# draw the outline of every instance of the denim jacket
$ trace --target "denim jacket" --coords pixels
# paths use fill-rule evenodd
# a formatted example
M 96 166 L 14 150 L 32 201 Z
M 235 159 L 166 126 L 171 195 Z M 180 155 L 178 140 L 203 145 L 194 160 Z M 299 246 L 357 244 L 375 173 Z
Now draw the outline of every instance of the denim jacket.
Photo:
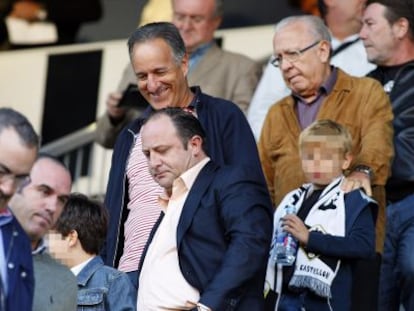
M 96 256 L 85 266 L 77 276 L 78 288 L 78 299 L 77 297 L 78 310 L 110 310 L 114 311 L 127 310 L 136 310 L 136 301 L 137 293 L 129 278 L 125 273 L 104 265 L 101 257 Z

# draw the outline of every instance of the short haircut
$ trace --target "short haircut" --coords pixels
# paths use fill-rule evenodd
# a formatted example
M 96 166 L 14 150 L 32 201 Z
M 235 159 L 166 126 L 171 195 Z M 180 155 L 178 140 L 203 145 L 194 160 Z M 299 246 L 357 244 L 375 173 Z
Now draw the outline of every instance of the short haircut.
M 215 0 L 215 7 L 214 16 L 217 17 L 222 17 L 224 12 L 224 1 L 222 0 Z
M 78 238 L 84 251 L 89 254 L 99 254 L 100 250 L 103 245 L 106 236 L 108 224 L 108 214 L 106 209 L 100 202 L 93 200 L 82 194 L 78 193 L 71 193 L 61 214 L 54 229 L 64 237 L 68 236 L 73 229 L 78 233 Z
M 169 107 L 154 111 L 145 121 L 144 119 L 144 124 L 163 115 L 168 117 L 172 122 L 176 130 L 179 137 L 182 142 L 185 149 L 187 149 L 187 145 L 189 140 L 196 135 L 202 137 L 202 148 L 204 152 L 207 152 L 206 145 L 206 135 L 204 130 L 201 124 L 197 118 L 190 112 L 184 109 L 175 107 Z
M 128 40 L 128 47 L 130 56 L 132 59 L 134 45 L 143 43 L 157 39 L 163 39 L 171 49 L 176 63 L 180 64 L 186 52 L 185 45 L 183 40 L 177 28 L 174 24 L 167 22 L 156 22 L 154 23 L 149 23 L 138 28 L 132 33 Z
M 384 18 L 385 17 L 391 26 L 393 24 L 399 19 L 404 17 L 409 23 L 409 30 L 411 39 L 414 40 L 414 0 L 368 0 L 366 6 L 373 3 L 377 3 L 381 5 L 385 6 Z
M 322 120 L 318 120 L 314 122 L 302 131 L 299 137 L 299 145 L 300 149 L 303 147 L 304 143 L 308 142 L 310 137 L 319 136 L 329 138 L 335 138 L 331 141 L 338 142 L 341 147 L 344 154 L 350 153 L 352 150 L 352 138 L 350 133 L 346 127 L 339 124 L 331 120 L 324 119 Z
M 331 36 L 329 30 L 322 19 L 320 17 L 311 15 L 299 15 L 297 16 L 292 16 L 284 18 L 276 24 L 275 31 L 277 33 L 287 26 L 298 23 L 302 23 L 308 26 L 307 29 L 310 35 L 316 40 L 324 40 L 330 43 L 331 41 Z
M 40 140 L 34 129 L 32 125 L 24 115 L 17 111 L 11 108 L 0 108 L 0 132 L 7 128 L 11 128 L 14 129 L 20 138 L 21 141 L 25 146 L 38 149 L 40 144 Z

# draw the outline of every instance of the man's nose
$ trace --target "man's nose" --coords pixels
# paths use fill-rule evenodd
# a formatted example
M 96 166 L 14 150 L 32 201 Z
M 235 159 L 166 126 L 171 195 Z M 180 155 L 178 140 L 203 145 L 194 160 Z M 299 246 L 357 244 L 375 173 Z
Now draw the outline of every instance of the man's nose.
M 147 81 L 147 90 L 150 92 L 154 92 L 156 91 L 158 86 L 158 82 L 155 76 L 151 75 L 149 75 Z
M 0 189 L 4 194 L 8 196 L 12 196 L 16 190 L 17 188 L 15 180 L 12 178 L 9 178 L 1 180 L 0 185 Z

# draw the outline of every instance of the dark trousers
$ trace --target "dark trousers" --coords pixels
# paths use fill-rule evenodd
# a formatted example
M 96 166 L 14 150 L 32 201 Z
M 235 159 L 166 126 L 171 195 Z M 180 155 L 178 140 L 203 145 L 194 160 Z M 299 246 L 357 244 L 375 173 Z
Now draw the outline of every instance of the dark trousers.
M 377 253 L 375 257 L 370 259 L 357 260 L 353 268 L 352 306 L 352 311 L 378 311 L 378 302 L 379 282 L 381 262 L 381 254 Z

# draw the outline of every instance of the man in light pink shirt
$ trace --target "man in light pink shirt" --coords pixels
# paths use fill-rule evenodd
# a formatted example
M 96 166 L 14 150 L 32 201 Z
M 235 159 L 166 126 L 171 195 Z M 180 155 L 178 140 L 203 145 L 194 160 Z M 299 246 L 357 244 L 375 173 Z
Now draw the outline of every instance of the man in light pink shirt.
M 163 211 L 160 221 L 151 238 L 139 271 L 139 283 L 137 309 L 141 311 L 154 310 L 263 310 L 263 290 L 267 255 L 269 250 L 272 225 L 271 219 L 272 211 L 270 200 L 266 187 L 254 173 L 242 166 L 220 167 L 210 160 L 205 149 L 205 133 L 198 119 L 191 113 L 178 108 L 167 108 L 153 113 L 144 124 L 141 131 L 143 153 L 147 159 L 151 174 L 156 182 L 164 189 L 164 193 L 158 198 Z

